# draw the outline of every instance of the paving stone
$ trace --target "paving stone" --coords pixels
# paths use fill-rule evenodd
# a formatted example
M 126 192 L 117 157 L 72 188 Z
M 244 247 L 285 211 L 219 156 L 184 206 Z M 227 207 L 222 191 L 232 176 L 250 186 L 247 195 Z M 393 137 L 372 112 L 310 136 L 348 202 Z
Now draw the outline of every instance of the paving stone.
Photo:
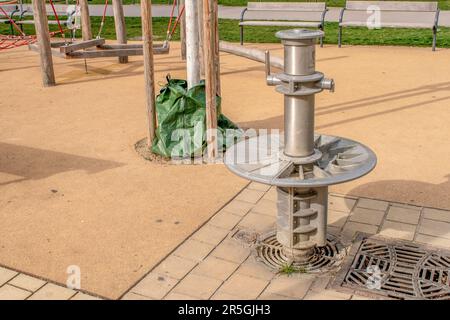
M 413 240 L 415 234 L 416 228 L 416 226 L 414 225 L 402 223 L 390 221 L 385 221 L 379 234 L 383 236 L 388 237 L 407 240 Z
M 47 284 L 34 293 L 33 295 L 29 297 L 29 300 L 67 300 L 69 299 L 77 293 L 76 291 L 68 288 L 50 283 L 47 283 Z
M 229 232 L 228 230 L 220 228 L 211 225 L 205 224 L 207 225 L 202 226 L 198 231 L 193 234 L 191 238 L 202 242 L 207 243 L 214 245 L 218 244 L 226 237 Z
M 269 231 L 274 228 L 276 223 L 276 219 L 273 217 L 265 215 L 250 212 L 242 219 L 238 225 L 238 227 L 255 231 L 259 233 L 264 233 Z
M 171 278 L 176 279 L 181 279 L 197 265 L 197 262 L 192 260 L 173 255 L 171 255 L 164 260 L 152 271 L 155 273 L 165 275 Z
M 335 236 L 340 236 L 341 232 L 341 228 L 339 227 L 337 227 L 329 225 L 327 227 L 327 233 L 328 233 Z
M 450 223 L 443 222 L 426 219 L 423 219 L 419 227 L 419 233 L 443 238 L 450 239 Z
M 69 300 L 101 300 L 100 298 L 90 295 L 79 292 Z
M 171 292 L 163 299 L 166 300 L 197 300 L 197 298 L 189 296 L 184 294 L 172 292 Z
M 386 212 L 381 211 L 363 208 L 359 208 L 357 207 L 351 212 L 350 217 L 350 221 L 358 222 L 363 223 L 374 225 L 379 225 L 382 223 L 385 213 Z
M 33 277 L 24 274 L 20 274 L 11 280 L 10 279 L 9 284 L 32 292 L 38 291 L 37 290 L 47 283 L 46 282 L 46 281 Z
M 201 276 L 193 274 L 188 274 L 173 290 L 174 293 L 179 293 L 197 298 L 206 300 L 210 298 L 213 294 L 221 285 L 222 281 L 215 279 Z
M 259 191 L 263 191 L 265 192 L 269 190 L 271 186 L 269 185 L 264 184 L 256 182 L 251 182 L 247 188 L 250 189 Z
M 267 288 L 266 287 L 265 293 L 273 293 L 279 295 L 285 296 L 298 299 L 302 299 L 306 294 L 313 282 L 315 277 L 313 275 L 303 274 L 293 274 L 295 275 L 287 276 L 283 275 L 277 277 L 272 280 Z
M 0 286 L 7 282 L 17 275 L 18 273 L 12 270 L 6 268 L 0 267 Z
M 339 228 L 343 227 L 346 222 L 349 215 L 349 213 L 345 212 L 338 211 L 332 210 L 328 210 L 328 224 L 329 226 L 333 226 Z
M 357 295 L 353 295 L 351 298 L 351 300 L 375 300 L 368 297 Z
M 269 282 L 264 280 L 255 278 L 240 274 L 234 274 L 231 278 L 226 281 L 220 289 L 221 292 L 227 293 L 242 299 L 256 299 L 262 292 Z
M 162 299 L 178 282 L 178 280 L 169 277 L 164 275 L 157 274 L 152 272 L 146 276 L 134 287 L 129 291 L 149 298 L 156 299 Z
M 235 199 L 235 200 L 242 201 L 254 204 L 256 204 L 261 198 L 265 193 L 266 192 L 248 189 L 244 189 Z
M 335 291 L 331 290 L 326 290 L 317 292 L 317 291 L 310 290 L 306 295 L 304 299 L 305 300 L 348 300 L 351 298 L 351 294 L 348 294 Z
M 269 200 L 265 199 L 261 199 L 251 210 L 250 212 L 255 213 L 267 215 L 271 217 L 275 217 L 277 213 L 277 203 L 274 201 Z
M 416 237 L 415 241 L 423 243 L 428 244 L 435 246 L 439 246 L 448 249 L 450 249 L 450 239 L 448 239 L 421 234 L 417 234 Z
M 239 264 L 232 262 L 226 261 L 222 259 L 217 258 L 213 256 L 209 256 L 196 267 L 191 273 L 194 274 L 212 278 L 220 280 L 225 280 L 238 268 Z
M 12 286 L 8 284 L 6 284 L 1 287 L 0 288 L 0 300 L 24 300 L 32 294 L 31 292 Z
M 222 293 L 219 289 L 211 298 L 211 300 L 238 300 L 241 299 L 233 295 L 223 292 Z
M 342 197 L 334 195 L 330 195 L 329 198 L 328 208 L 332 210 L 340 211 L 345 212 L 351 212 L 357 201 L 356 199 L 346 197 Z
M 395 206 L 391 206 L 388 211 L 388 213 L 386 219 L 388 220 L 412 224 L 417 224 L 419 221 L 420 214 L 420 210 L 409 208 Z
M 268 292 L 263 292 L 258 298 L 258 300 L 296 300 L 295 298 L 289 297 L 284 296 Z
M 137 294 L 132 292 L 128 292 L 120 299 L 123 300 L 154 300 L 154 299 Z
M 271 201 L 275 201 L 276 202 L 278 198 L 277 191 L 276 192 L 276 187 L 271 187 L 265 194 L 263 197 L 263 199 Z
M 240 216 L 247 214 L 254 205 L 255 204 L 243 201 L 242 201 L 235 199 L 233 199 L 229 204 L 225 206 L 222 210 L 236 214 Z
M 326 289 L 332 278 L 331 276 L 317 276 L 314 280 L 313 284 L 311 285 L 310 290 L 318 292 L 326 290 Z
M 427 219 L 436 220 L 446 222 L 450 222 L 450 211 L 437 209 L 428 208 L 424 208 L 423 211 L 423 217 Z
M 211 225 L 228 230 L 232 230 L 238 223 L 241 219 L 242 218 L 241 216 L 222 210 L 216 214 L 207 224 Z
M 361 232 L 369 234 L 376 234 L 378 230 L 378 226 L 371 225 L 355 222 L 347 222 L 344 227 L 342 233 L 344 236 L 349 238 L 353 238 L 356 232 Z
M 239 242 L 233 239 L 227 239 L 220 243 L 216 248 L 211 254 L 213 256 L 225 260 L 237 263 L 239 264 L 246 260 L 250 253 L 250 249 L 242 246 Z
M 357 203 L 357 207 L 362 208 L 370 209 L 374 210 L 385 211 L 387 210 L 389 206 L 389 202 L 385 201 L 371 199 L 365 198 L 359 198 L 358 202 Z
M 181 246 L 177 248 L 173 254 L 177 256 L 195 261 L 200 261 L 204 259 L 211 251 L 215 247 L 213 245 L 195 240 L 191 239 L 187 239 Z
M 248 276 L 253 277 L 267 281 L 270 281 L 276 274 L 276 272 L 270 269 L 260 262 L 256 261 L 255 260 L 253 256 L 251 256 L 244 262 L 243 262 L 237 270 L 236 273 L 239 274 Z

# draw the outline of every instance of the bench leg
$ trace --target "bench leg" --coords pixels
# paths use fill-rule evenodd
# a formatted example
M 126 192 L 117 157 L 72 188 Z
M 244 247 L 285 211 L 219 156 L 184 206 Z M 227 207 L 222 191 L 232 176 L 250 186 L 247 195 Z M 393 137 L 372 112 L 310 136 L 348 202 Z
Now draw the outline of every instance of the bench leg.
M 240 26 L 240 45 L 243 45 L 244 39 L 244 27 L 242 26 Z
M 432 51 L 435 51 L 436 50 L 437 36 L 437 28 L 433 28 L 433 38 Z
M 324 36 L 320 38 L 320 47 L 323 47 L 324 39 L 325 36 Z M 321 31 L 324 31 L 324 29 L 322 25 L 320 28 Z
M 342 40 L 342 26 L 339 26 L 338 39 L 338 47 L 341 48 Z

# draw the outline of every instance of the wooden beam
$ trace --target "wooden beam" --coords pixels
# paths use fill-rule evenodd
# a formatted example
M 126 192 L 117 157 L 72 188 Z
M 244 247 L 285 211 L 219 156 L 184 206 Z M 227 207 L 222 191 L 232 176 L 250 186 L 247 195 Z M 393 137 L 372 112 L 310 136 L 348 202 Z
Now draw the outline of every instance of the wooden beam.
M 187 77 L 188 89 L 196 85 L 200 82 L 200 71 L 199 48 L 198 19 L 198 12 L 196 4 L 196 0 L 185 0 L 186 26 L 186 57 Z
M 66 54 L 67 58 L 75 58 L 86 59 L 97 58 L 116 57 L 139 56 L 143 55 L 143 48 L 136 48 L 134 49 L 121 49 L 99 50 L 95 50 L 77 51 Z
M 197 6 L 198 14 L 197 12 L 198 24 L 199 44 L 199 54 L 200 74 L 203 77 L 205 73 L 204 68 L 204 49 L 203 43 L 204 39 L 204 35 L 203 28 L 204 30 L 203 23 L 203 0 L 197 0 Z
M 185 10 L 184 12 L 180 19 L 180 32 L 181 52 L 181 56 L 182 60 L 186 60 L 186 15 Z M 182 7 L 185 6 L 185 0 L 179 0 L 179 10 L 178 15 Z
M 82 39 L 86 41 L 87 40 L 91 40 L 92 38 L 92 34 L 90 16 L 89 11 L 88 0 L 79 0 L 80 9 L 81 13 L 81 21 Z
M 92 47 L 101 45 L 105 43 L 105 39 L 100 38 L 102 39 L 94 39 L 80 42 L 76 42 L 63 46 L 60 47 L 60 52 L 63 53 L 68 53 Z
M 46 12 L 45 0 L 33 0 L 33 9 L 34 21 L 37 38 L 37 43 L 39 44 L 40 64 L 41 68 L 42 80 L 44 87 L 54 86 L 56 84 L 55 79 L 52 56 L 48 23 Z
M 52 56 L 55 56 L 61 58 L 66 58 L 66 55 L 62 53 L 57 49 L 59 48 L 52 48 L 51 51 Z M 35 44 L 29 44 L 28 46 L 29 50 L 35 52 L 39 53 L 40 51 L 39 47 L 38 45 L 34 43 Z
M 147 113 L 147 120 L 148 124 L 147 133 L 148 147 L 151 148 L 155 135 L 156 126 L 155 95 L 154 72 L 153 49 L 152 23 L 151 0 L 141 0 L 141 16 L 142 30 L 144 61 L 144 72 Z
M 203 0 L 204 39 L 205 86 L 206 106 L 206 125 L 207 133 L 206 131 L 207 152 L 208 160 L 212 162 L 217 156 L 217 121 L 216 98 L 216 77 L 214 55 L 215 50 L 214 25 L 215 6 L 213 2 L 218 0 Z
M 113 6 L 114 18 L 115 24 L 116 38 L 118 43 L 121 44 L 126 44 L 127 42 L 127 38 L 125 20 L 122 0 L 112 0 Z M 119 59 L 119 63 L 126 63 L 129 61 L 128 60 L 127 56 L 120 56 Z
M 213 1 L 214 7 L 213 14 L 214 12 L 213 20 L 214 24 L 213 25 L 214 31 L 213 29 L 214 43 L 214 56 L 215 72 L 216 90 L 216 94 L 220 96 L 221 96 L 221 89 L 220 68 L 220 59 L 219 44 L 218 13 L 218 1 Z

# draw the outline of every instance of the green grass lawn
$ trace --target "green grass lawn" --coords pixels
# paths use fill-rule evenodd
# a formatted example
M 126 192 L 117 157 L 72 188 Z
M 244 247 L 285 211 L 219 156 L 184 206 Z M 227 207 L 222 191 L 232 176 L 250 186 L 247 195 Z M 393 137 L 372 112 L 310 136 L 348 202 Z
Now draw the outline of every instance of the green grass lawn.
M 430 47 L 432 42 L 432 34 L 431 30 L 416 29 L 391 29 L 369 30 L 365 28 L 345 28 L 343 34 L 343 44 L 360 45 L 390 45 L 419 46 Z M 279 41 L 273 34 L 281 28 L 277 27 L 246 27 L 245 38 L 245 42 L 262 43 L 272 43 Z M 229 20 L 221 19 L 219 25 L 220 39 L 228 41 L 239 42 L 239 29 L 236 20 Z M 153 25 L 155 41 L 164 41 L 168 18 L 153 18 Z M 130 39 L 141 36 L 141 27 L 140 18 L 132 17 L 126 18 L 127 34 Z M 337 35 L 338 27 L 337 23 L 326 23 L 325 31 L 326 33 L 325 43 L 330 44 L 337 44 Z M 440 28 L 438 35 L 438 47 L 450 48 L 450 28 Z M 113 17 L 107 17 L 102 36 L 108 39 L 114 39 L 115 35 Z M 96 35 L 100 24 L 100 17 L 91 17 L 93 34 Z M 9 30 L 9 26 L 4 24 L 0 24 L 0 34 L 8 34 Z M 26 25 L 24 30 L 28 34 L 34 34 L 34 26 Z M 178 31 L 174 36 L 174 40 L 179 40 Z M 56 27 L 52 25 L 51 29 L 56 31 Z M 77 35 L 80 36 L 80 30 Z
M 223 5 L 232 6 L 244 6 L 247 4 L 248 0 L 218 0 L 219 4 Z M 317 0 L 317 2 L 325 1 L 329 7 L 341 7 L 345 5 L 345 0 Z M 267 2 L 316 2 L 316 0 L 252 0 L 258 2 L 258 1 Z M 434 0 L 439 2 L 439 5 L 442 10 L 450 10 L 450 0 Z M 152 0 L 152 3 L 157 4 L 172 4 L 174 0 Z M 141 2 L 138 0 L 123 0 L 123 4 L 138 4 Z M 91 4 L 104 4 L 106 0 L 92 0 L 88 2 Z M 399 1 L 428 1 L 426 0 L 396 0 Z M 54 0 L 56 4 L 57 3 L 65 3 L 65 1 L 63 0 L 58 1 Z M 24 0 L 24 3 L 31 3 L 31 0 Z M 75 3 L 75 0 L 69 0 L 68 3 Z M 109 4 L 111 4 L 111 0 L 108 0 Z

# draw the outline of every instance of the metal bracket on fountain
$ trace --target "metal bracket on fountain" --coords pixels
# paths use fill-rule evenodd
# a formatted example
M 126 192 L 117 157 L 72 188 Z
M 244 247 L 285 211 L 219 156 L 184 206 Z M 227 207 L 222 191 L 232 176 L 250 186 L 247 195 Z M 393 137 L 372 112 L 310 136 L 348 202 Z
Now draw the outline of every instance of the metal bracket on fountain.
M 333 136 L 314 134 L 314 125 L 315 95 L 325 89 L 334 91 L 334 80 L 324 78 L 323 73 L 315 71 L 315 43 L 325 34 L 321 31 L 295 29 L 277 32 L 276 36 L 281 39 L 284 46 L 284 73 L 270 74 L 270 56 L 266 51 L 266 76 L 268 85 L 276 85 L 276 91 L 284 95 L 284 136 L 273 135 L 259 136 L 240 141 L 226 152 L 225 163 L 232 172 L 244 178 L 277 187 L 278 194 L 277 211 L 277 227 L 276 238 L 282 248 L 282 255 L 290 261 L 299 262 L 308 261 L 314 253 L 316 248 L 325 246 L 327 241 L 327 218 L 328 186 L 356 179 L 370 172 L 376 166 L 376 156 L 369 148 L 357 142 L 347 139 Z

